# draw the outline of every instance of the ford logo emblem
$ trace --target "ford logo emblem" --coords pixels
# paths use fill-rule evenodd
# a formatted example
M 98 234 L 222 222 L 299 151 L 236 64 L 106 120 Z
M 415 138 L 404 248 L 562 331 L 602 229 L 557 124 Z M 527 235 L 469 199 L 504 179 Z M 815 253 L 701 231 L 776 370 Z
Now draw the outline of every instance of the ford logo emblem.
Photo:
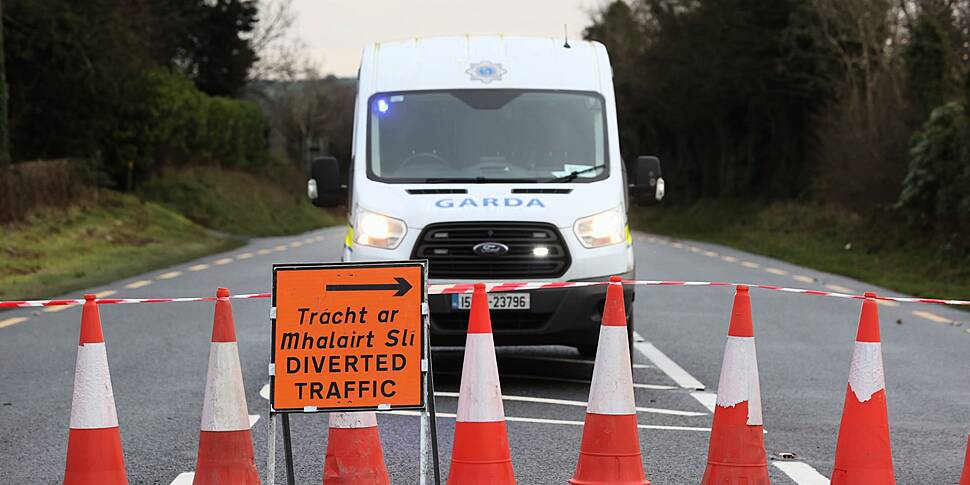
M 485 257 L 498 256 L 504 255 L 509 251 L 509 247 L 503 243 L 495 242 L 483 242 L 473 246 L 473 252 L 477 255 Z

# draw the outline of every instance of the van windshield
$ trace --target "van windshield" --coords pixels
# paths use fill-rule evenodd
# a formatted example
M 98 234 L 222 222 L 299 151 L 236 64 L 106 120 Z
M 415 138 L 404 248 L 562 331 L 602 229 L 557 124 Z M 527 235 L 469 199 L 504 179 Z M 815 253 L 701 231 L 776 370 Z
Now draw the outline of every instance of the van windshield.
M 607 147 L 603 101 L 599 94 L 555 91 L 501 90 L 455 90 L 394 93 L 381 93 L 370 98 L 368 113 L 368 174 L 370 178 L 388 182 L 432 183 L 458 182 L 589 182 L 606 178 L 608 174 Z

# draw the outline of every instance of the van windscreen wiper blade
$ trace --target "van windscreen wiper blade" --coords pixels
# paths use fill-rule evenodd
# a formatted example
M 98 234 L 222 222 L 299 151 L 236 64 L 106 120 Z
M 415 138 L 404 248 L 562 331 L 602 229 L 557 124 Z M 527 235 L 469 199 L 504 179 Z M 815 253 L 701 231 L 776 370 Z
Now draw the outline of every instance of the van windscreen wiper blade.
M 601 169 L 605 169 L 606 164 L 601 164 L 599 165 L 594 165 L 594 166 L 579 170 L 575 170 L 566 175 L 542 181 L 542 183 L 564 183 L 569 182 L 575 179 L 580 175 L 586 173 L 592 172 Z

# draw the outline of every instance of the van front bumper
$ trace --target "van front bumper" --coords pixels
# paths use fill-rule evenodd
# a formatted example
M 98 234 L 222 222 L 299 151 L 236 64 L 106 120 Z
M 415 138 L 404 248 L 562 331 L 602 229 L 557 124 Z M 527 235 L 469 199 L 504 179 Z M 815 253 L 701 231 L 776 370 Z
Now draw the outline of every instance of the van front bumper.
M 582 287 L 530 290 L 530 310 L 494 310 L 490 312 L 494 338 L 496 345 L 557 345 L 580 346 L 597 344 L 601 317 L 606 295 L 606 284 Z M 453 302 L 457 295 L 429 295 L 429 304 L 431 315 L 431 343 L 435 346 L 464 346 L 469 314 L 469 310 L 458 310 Z M 632 286 L 624 286 L 624 298 L 629 322 L 632 313 L 634 291 Z M 608 276 L 573 281 L 608 281 Z M 619 275 L 625 279 L 634 279 L 633 271 Z

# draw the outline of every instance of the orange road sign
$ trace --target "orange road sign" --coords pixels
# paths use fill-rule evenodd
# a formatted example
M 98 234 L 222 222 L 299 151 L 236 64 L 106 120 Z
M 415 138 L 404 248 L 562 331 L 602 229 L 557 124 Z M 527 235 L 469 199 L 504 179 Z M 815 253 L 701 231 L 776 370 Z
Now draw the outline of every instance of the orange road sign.
M 422 367 L 425 317 L 422 311 L 426 300 L 425 263 L 405 261 L 384 263 L 351 263 L 274 265 L 273 305 L 275 312 L 273 323 L 270 400 L 275 412 L 313 412 L 318 411 L 408 409 L 423 408 L 425 394 Z

